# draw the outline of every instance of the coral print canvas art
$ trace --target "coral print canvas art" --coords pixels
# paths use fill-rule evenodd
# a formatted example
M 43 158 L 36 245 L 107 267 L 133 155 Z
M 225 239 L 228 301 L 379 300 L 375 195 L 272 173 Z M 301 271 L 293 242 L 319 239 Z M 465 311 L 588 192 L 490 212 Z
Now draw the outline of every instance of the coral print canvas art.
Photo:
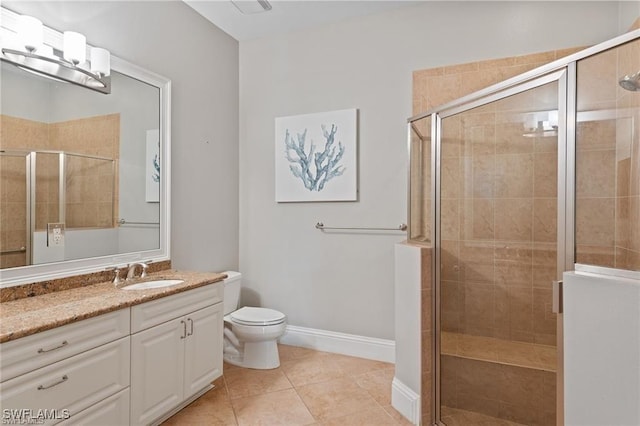
M 160 159 L 159 154 L 160 150 L 159 129 L 154 129 L 146 131 L 146 176 L 145 180 L 146 190 L 146 202 L 159 202 L 160 184 Z
M 336 111 L 281 117 L 275 119 L 275 132 L 276 202 L 345 201 L 357 201 L 357 108 Z

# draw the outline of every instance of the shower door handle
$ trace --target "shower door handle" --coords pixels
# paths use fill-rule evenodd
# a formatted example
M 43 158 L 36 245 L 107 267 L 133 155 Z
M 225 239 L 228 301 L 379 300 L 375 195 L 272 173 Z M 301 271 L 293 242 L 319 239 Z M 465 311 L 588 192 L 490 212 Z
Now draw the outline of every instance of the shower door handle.
M 563 311 L 563 282 L 560 280 L 552 282 L 552 312 L 560 315 Z

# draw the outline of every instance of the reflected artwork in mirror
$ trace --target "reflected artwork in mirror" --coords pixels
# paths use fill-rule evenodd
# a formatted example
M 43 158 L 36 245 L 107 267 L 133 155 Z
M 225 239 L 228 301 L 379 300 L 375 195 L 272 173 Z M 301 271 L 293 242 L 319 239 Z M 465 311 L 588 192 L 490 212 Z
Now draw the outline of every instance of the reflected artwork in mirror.
M 3 286 L 37 281 L 42 278 L 67 276 L 71 272 L 90 272 L 140 259 L 168 260 L 168 218 L 169 80 L 114 57 L 111 58 L 111 94 L 106 94 L 30 72 L 3 58 L 1 72 L 0 155 L 0 266 Z M 10 24 L 17 15 L 3 8 L 3 36 L 11 31 Z M 57 32 L 47 28 L 51 43 L 55 49 Z

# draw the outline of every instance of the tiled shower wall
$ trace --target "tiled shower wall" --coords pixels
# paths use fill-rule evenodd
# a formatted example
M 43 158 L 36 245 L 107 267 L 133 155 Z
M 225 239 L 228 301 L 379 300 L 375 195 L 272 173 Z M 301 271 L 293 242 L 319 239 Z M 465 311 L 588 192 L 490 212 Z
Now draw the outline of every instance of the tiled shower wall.
M 117 168 L 120 150 L 120 114 L 105 115 L 50 124 L 50 144 L 60 150 L 77 153 L 109 158 L 116 160 L 115 167 L 112 162 L 80 157 L 68 156 L 66 183 L 66 223 L 69 228 L 92 227 L 115 227 L 114 213 L 118 211 Z
M 565 50 L 416 71 L 413 75 L 413 113 L 417 114 L 580 50 L 576 48 Z M 430 177 L 431 124 L 430 117 L 414 123 L 415 127 L 411 133 L 412 153 L 411 200 L 411 239 L 416 242 L 431 243 Z M 460 255 L 460 229 L 478 237 L 488 237 L 489 230 L 482 214 L 483 208 L 481 200 L 471 201 L 471 206 L 460 197 L 444 203 L 443 218 L 443 233 L 456 234 L 456 238 L 443 243 L 442 264 L 458 279 L 450 282 L 449 289 L 460 292 L 465 286 L 460 279 L 460 265 L 454 268 Z M 423 424 L 429 424 L 432 420 L 431 393 L 433 385 L 433 374 L 432 281 L 423 274 L 422 321 L 422 400 Z M 542 341 L 555 344 L 555 319 L 549 315 L 551 295 L 547 288 L 538 290 L 531 288 L 524 291 L 527 321 L 520 339 L 527 341 Z M 485 247 L 477 247 L 476 265 L 467 264 L 464 270 L 468 277 L 482 273 L 483 256 L 491 256 L 490 266 L 493 275 L 494 262 L 502 263 L 504 274 L 516 272 L 519 262 L 524 262 L 531 267 L 531 283 L 533 283 L 534 253 L 532 245 L 523 250 L 513 245 L 508 251 L 491 243 Z M 486 308 L 471 300 L 479 296 L 481 302 L 484 296 L 494 297 L 480 288 L 470 290 L 467 323 L 474 327 L 475 332 L 483 331 L 492 336 L 501 334 L 495 329 L 495 315 L 486 315 Z M 480 113 L 460 124 L 460 130 L 475 138 L 495 138 L 497 133 L 510 131 L 507 122 L 497 130 L 495 113 L 491 111 L 484 115 Z M 544 266 L 555 262 L 555 243 L 538 243 L 535 261 L 540 262 L 536 274 L 555 274 L 554 266 Z M 461 331 L 461 319 L 466 316 L 467 310 L 459 297 L 457 306 L 442 306 L 442 318 L 450 329 Z M 458 173 L 458 179 L 463 175 L 460 168 L 445 168 L 445 164 L 461 164 L 459 147 L 457 152 L 444 152 L 443 171 Z M 533 317 L 534 305 L 543 319 L 538 326 L 538 338 L 533 331 Z M 423 273 L 431 270 L 431 251 L 424 250 Z M 471 215 L 463 215 L 466 208 L 477 214 L 477 219 L 469 222 Z M 539 162 L 544 162 L 546 153 L 540 150 Z M 531 153 L 524 153 L 531 158 L 535 157 L 532 147 Z M 550 167 L 556 167 L 552 161 L 543 165 Z M 515 314 L 513 322 L 519 323 Z M 548 187 L 549 192 L 556 187 Z
M 120 131 L 120 120 L 119 113 L 49 124 L 4 115 L 0 115 L 0 149 L 11 150 L 61 150 L 69 152 L 107 157 L 117 161 L 119 157 Z M 69 155 L 67 161 L 66 194 L 67 198 L 66 213 L 66 226 L 70 228 L 87 227 L 115 227 L 114 212 L 118 210 L 117 173 L 112 162 L 95 160 Z M 3 156 L 0 165 L 2 171 L 0 213 L 2 220 L 0 231 L 0 250 L 10 250 L 26 246 L 26 170 L 24 157 L 13 157 Z M 38 154 L 37 159 L 36 200 L 36 229 L 43 230 L 49 222 L 57 222 L 59 208 L 58 193 L 59 163 L 58 156 L 53 154 Z M 25 253 L 0 255 L 0 268 L 25 265 Z
M 546 171 L 556 168 L 554 154 L 545 149 L 545 141 L 534 146 L 532 140 L 525 140 L 528 151 L 505 152 L 504 162 L 482 164 L 487 159 L 476 145 L 475 160 L 457 144 L 444 144 L 442 156 L 442 180 L 459 180 L 442 192 L 443 276 L 443 291 L 452 304 L 442 307 L 443 326 L 447 330 L 549 344 L 555 344 L 555 321 L 550 312 L 551 293 L 547 286 L 535 288 L 533 281 L 549 284 L 555 275 L 555 206 L 549 206 L 548 197 L 554 197 L 555 185 L 541 183 Z M 413 75 L 413 107 L 416 114 L 461 97 L 575 52 L 582 48 L 564 50 L 415 71 Z M 422 240 L 430 240 L 430 120 L 419 120 L 412 139 L 414 148 L 422 142 L 422 159 L 411 158 L 413 162 L 422 162 L 423 173 L 412 177 L 412 187 L 421 189 L 421 194 L 411 194 L 412 235 L 420 235 Z M 477 111 L 455 125 L 450 122 L 444 130 L 451 129 L 458 134 L 448 134 L 449 140 L 458 138 L 495 140 L 508 146 L 512 136 L 522 140 L 522 125 L 510 125 L 508 116 L 490 111 Z M 502 183 L 509 182 L 512 189 L 503 188 L 507 195 L 501 205 L 475 196 L 468 197 L 460 192 L 465 169 L 474 170 L 472 191 L 481 192 L 483 174 L 490 176 L 502 175 Z M 497 315 L 486 312 L 486 306 L 498 307 L 500 296 L 495 293 L 497 287 L 468 286 L 464 283 L 503 280 L 512 275 L 519 281 L 532 283 L 526 289 L 510 288 L 510 293 L 503 298 L 507 310 L 513 313 L 506 322 L 513 332 L 502 330 Z M 527 202 L 518 206 L 508 199 L 533 189 L 534 176 L 537 180 L 536 209 L 546 217 L 536 219 L 550 225 L 536 227 L 537 243 L 534 251 L 533 222 L 526 227 L 508 226 L 509 212 L 514 208 L 528 208 L 533 214 L 534 204 L 533 191 Z M 485 240 L 492 239 L 530 241 L 521 246 L 517 244 L 499 245 Z M 522 170 L 531 171 L 529 183 L 523 182 Z M 474 241 L 471 246 L 463 244 L 464 233 Z M 459 263 L 460 256 L 470 259 L 466 266 Z M 415 133 L 420 133 L 425 141 L 421 141 Z M 523 145 L 514 144 L 518 151 Z M 539 321 L 534 322 L 534 311 Z
M 545 105 L 538 105 L 530 98 L 533 94 L 526 92 L 443 120 L 441 175 L 441 257 L 441 318 L 443 331 L 475 335 L 533 343 L 555 345 L 555 316 L 551 311 L 551 283 L 556 275 L 556 217 L 557 137 L 530 137 L 523 134 L 522 110 L 544 111 L 549 108 Z M 557 99 L 557 85 L 536 89 L 536 97 Z M 551 93 L 541 95 L 540 90 Z
M 578 108 L 576 173 L 577 187 L 576 210 L 576 261 L 580 263 L 640 271 L 640 92 L 633 92 L 622 89 L 617 81 L 624 76 L 640 71 L 640 41 L 634 41 L 613 50 L 608 51 L 578 62 Z
M 479 90 L 576 52 L 584 48 L 580 47 L 533 54 L 421 70 L 413 72 L 413 114 L 416 115 Z M 421 152 L 421 157 L 412 156 L 412 189 L 417 191 L 411 193 L 411 239 L 415 241 L 430 241 L 431 236 L 430 185 L 430 150 L 431 122 L 427 118 L 414 123 L 415 128 L 412 134 L 413 153 Z M 420 169 L 423 173 L 414 173 Z M 423 149 L 417 149 L 421 144 Z

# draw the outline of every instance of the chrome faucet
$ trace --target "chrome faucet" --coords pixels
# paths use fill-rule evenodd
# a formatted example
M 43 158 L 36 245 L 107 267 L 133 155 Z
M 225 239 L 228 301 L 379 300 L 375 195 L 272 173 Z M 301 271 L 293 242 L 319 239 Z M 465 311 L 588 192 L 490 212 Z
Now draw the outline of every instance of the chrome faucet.
M 148 266 L 146 263 L 141 262 L 137 262 L 129 265 L 128 273 L 127 274 L 126 278 L 127 280 L 132 279 L 135 277 L 135 273 L 137 266 L 141 266 L 141 271 L 140 278 L 144 278 L 146 277 L 146 273 Z

